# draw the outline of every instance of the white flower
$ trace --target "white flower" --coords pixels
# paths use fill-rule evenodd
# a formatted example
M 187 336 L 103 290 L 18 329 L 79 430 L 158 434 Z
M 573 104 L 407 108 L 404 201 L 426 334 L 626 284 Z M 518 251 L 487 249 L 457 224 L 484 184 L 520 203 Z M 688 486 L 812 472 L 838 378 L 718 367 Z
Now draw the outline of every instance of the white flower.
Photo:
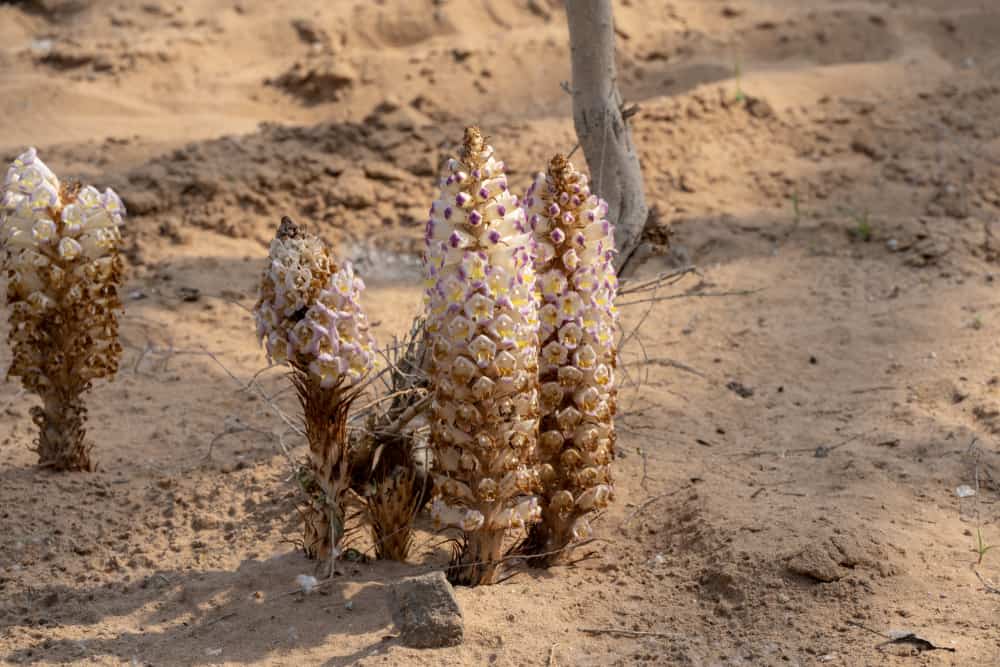
M 69 237 L 65 237 L 60 240 L 58 248 L 60 258 L 66 261 L 71 261 L 80 255 L 82 248 L 79 242 Z

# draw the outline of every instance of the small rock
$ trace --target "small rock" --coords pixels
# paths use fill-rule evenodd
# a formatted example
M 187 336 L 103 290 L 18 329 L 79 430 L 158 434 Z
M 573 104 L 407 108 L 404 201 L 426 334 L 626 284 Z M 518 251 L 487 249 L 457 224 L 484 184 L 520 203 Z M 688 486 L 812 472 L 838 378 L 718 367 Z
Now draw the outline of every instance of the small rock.
M 39 55 L 43 55 L 47 54 L 52 50 L 54 43 L 52 39 L 37 39 L 31 41 L 30 48 L 33 52 Z
M 765 100 L 761 98 L 749 97 L 746 98 L 746 107 L 749 113 L 756 118 L 761 119 L 769 118 L 774 115 L 773 107 Z
M 748 398 L 754 396 L 754 389 L 745 385 L 738 381 L 734 380 L 727 383 L 726 387 L 742 398 Z
M 331 42 L 328 34 L 312 20 L 305 18 L 299 18 L 291 20 L 291 25 L 296 31 L 299 37 L 304 43 L 312 45 L 314 44 L 327 45 Z
M 413 648 L 435 648 L 460 645 L 464 638 L 464 620 L 452 587 L 441 570 L 430 574 L 405 579 L 392 585 L 389 594 L 389 601 L 394 620 L 400 632 L 400 641 L 405 646 Z
M 838 566 L 827 550 L 816 544 L 810 544 L 798 554 L 789 559 L 787 564 L 789 571 L 825 583 L 836 581 L 842 577 Z
M 358 76 L 354 69 L 347 63 L 332 56 L 324 56 L 304 63 L 297 62 L 288 70 L 279 77 L 265 81 L 266 84 L 278 87 L 310 104 L 315 104 L 341 100 L 344 92 L 356 83 Z
M 698 189 L 695 179 L 690 172 L 683 172 L 678 179 L 678 185 L 680 190 L 687 193 L 695 193 Z
M 963 498 L 970 497 L 976 495 L 975 489 L 968 485 L 961 485 L 955 489 L 955 493 L 959 498 Z
M 316 578 L 310 575 L 300 574 L 295 579 L 297 585 L 303 592 L 307 594 L 313 591 L 318 586 L 318 582 Z

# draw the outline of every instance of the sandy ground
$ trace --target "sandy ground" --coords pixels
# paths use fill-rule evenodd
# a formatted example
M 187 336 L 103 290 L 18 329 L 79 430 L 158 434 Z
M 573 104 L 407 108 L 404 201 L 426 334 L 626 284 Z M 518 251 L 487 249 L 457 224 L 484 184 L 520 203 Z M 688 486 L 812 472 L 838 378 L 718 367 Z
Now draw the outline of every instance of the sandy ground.
M 136 665 L 1000 665 L 1000 589 L 1000 550 L 988 551 L 976 569 L 975 535 L 1000 546 L 1000 418 L 996 280 L 1000 249 L 991 226 L 1000 208 L 1000 8 L 988 0 L 631 0 L 617 3 L 622 88 L 642 108 L 633 125 L 658 222 L 649 228 L 637 278 L 693 263 L 699 270 L 656 295 L 684 297 L 623 305 L 626 342 L 619 424 L 618 502 L 602 519 L 591 557 L 569 568 L 522 574 L 497 587 L 457 591 L 466 613 L 467 641 L 457 648 L 421 652 L 398 646 L 385 597 L 386 581 L 439 567 L 448 555 L 436 536 L 422 531 L 413 564 L 346 564 L 332 585 L 307 597 L 293 593 L 295 575 L 314 571 L 292 543 L 298 535 L 294 488 L 275 442 L 284 424 L 243 386 L 265 363 L 248 312 L 268 239 L 282 213 L 310 223 L 358 264 L 370 286 L 366 299 L 382 343 L 405 331 L 419 307 L 417 254 L 437 163 L 454 149 L 464 123 L 482 123 L 521 188 L 553 152 L 572 147 L 566 22 L 556 3 L 517 0 L 413 2 L 38 0 L 0 3 L 0 157 L 7 161 L 30 144 L 61 174 L 116 187 L 129 205 L 124 364 L 116 380 L 97 386 L 89 399 L 98 473 L 58 476 L 33 469 L 28 398 L 15 383 L 0 383 L 0 663 Z M 908 630 L 954 652 L 890 645 L 854 623 L 879 631 Z M 291 411 L 286 379 L 272 370 L 259 384 Z M 955 488 L 979 485 L 979 495 L 959 500 Z M 634 637 L 585 630 L 632 629 Z

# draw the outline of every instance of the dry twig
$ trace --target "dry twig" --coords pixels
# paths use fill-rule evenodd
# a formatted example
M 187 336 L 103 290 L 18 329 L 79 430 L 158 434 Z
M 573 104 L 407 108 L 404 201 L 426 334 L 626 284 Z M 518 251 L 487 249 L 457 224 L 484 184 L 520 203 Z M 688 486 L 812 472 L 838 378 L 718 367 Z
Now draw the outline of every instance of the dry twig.
M 589 634 L 612 634 L 630 637 L 653 637 L 667 639 L 673 639 L 677 638 L 677 634 L 646 631 L 638 631 L 619 628 L 584 628 L 582 627 L 577 630 Z
M 973 571 L 976 576 L 982 584 L 986 592 L 1000 595 L 1000 587 L 994 584 L 989 580 L 982 576 L 977 570 L 973 569 Z

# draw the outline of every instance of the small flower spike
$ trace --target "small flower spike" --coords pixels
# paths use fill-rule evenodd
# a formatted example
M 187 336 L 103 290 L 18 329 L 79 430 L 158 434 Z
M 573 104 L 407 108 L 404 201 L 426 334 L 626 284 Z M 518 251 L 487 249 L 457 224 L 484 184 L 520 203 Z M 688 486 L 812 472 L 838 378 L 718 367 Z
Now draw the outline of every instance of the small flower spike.
M 311 498 L 302 512 L 304 520 L 304 546 L 309 557 L 332 560 L 339 552 L 339 545 L 345 531 L 346 509 L 351 487 L 352 461 L 347 434 L 348 410 L 376 363 L 375 343 L 359 298 L 365 286 L 349 264 L 338 265 L 327 246 L 318 238 L 306 233 L 287 217 L 282 220 L 276 238 L 272 241 L 254 312 L 259 336 L 271 361 L 292 366 L 292 379 L 302 406 L 310 452 L 309 465 L 300 469 L 300 482 Z
M 0 244 L 3 266 L 8 276 L 7 302 L 11 306 L 9 338 L 14 355 L 7 376 L 20 378 L 25 389 L 39 395 L 43 403 L 30 411 L 39 431 L 37 450 L 40 465 L 58 470 L 92 470 L 91 445 L 85 441 L 86 410 L 81 396 L 96 379 L 114 376 L 122 350 L 118 336 L 118 315 L 122 307 L 118 294 L 123 272 L 120 230 L 125 210 L 119 197 L 110 188 L 102 192 L 91 186 L 64 185 L 31 148 L 14 160 L 7 173 L 0 196 Z

